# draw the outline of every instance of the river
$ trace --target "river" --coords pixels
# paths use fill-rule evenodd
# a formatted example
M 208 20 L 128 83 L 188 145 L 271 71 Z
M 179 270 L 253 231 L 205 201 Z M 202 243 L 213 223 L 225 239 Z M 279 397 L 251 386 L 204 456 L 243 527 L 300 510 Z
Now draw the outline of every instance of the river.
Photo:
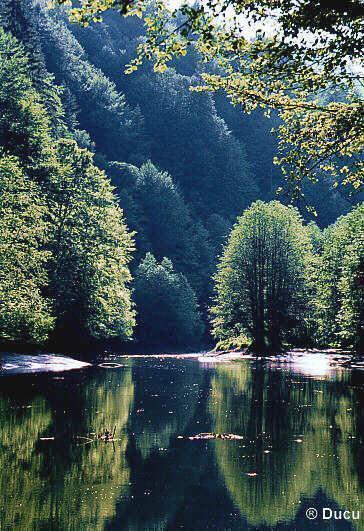
M 333 369 L 320 357 L 313 363 L 286 365 L 263 365 L 253 360 L 225 363 L 202 363 L 199 359 L 157 358 L 114 358 L 111 365 L 86 367 L 81 370 L 55 373 L 10 374 L 0 379 L 0 530 L 179 530 L 286 530 L 363 529 L 364 516 L 358 521 L 356 511 L 364 509 L 364 457 L 362 443 L 364 423 L 364 372 L 357 370 Z M 220 434 L 217 439 L 195 438 L 200 433 Z M 331 518 L 322 521 L 323 509 Z M 106 430 L 110 440 L 100 437 Z

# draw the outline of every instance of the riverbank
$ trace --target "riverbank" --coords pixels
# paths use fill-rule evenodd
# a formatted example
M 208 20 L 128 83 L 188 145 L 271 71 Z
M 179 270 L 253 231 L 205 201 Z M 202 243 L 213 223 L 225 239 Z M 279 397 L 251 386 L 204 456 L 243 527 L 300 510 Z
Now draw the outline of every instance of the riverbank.
M 0 353 L 0 374 L 7 374 L 11 375 L 20 374 L 29 374 L 45 372 L 62 372 L 83 369 L 90 366 L 92 364 L 69 357 L 52 354 L 22 354 Z
M 20 374 L 44 372 L 60 372 L 83 369 L 93 366 L 112 369 L 121 367 L 120 361 L 128 359 L 156 359 L 161 360 L 166 359 L 195 360 L 205 366 L 213 366 L 219 364 L 229 364 L 247 361 L 260 363 L 272 367 L 278 367 L 297 370 L 308 375 L 324 375 L 340 369 L 355 369 L 364 370 L 364 359 L 359 358 L 350 353 L 334 349 L 293 349 L 285 353 L 273 356 L 258 356 L 246 351 L 208 351 L 184 353 L 169 353 L 139 354 L 100 352 L 90 353 L 87 359 L 75 353 L 71 356 L 48 353 L 21 354 L 17 353 L 0 353 L 0 374 Z M 79 357 L 84 360 L 75 359 Z

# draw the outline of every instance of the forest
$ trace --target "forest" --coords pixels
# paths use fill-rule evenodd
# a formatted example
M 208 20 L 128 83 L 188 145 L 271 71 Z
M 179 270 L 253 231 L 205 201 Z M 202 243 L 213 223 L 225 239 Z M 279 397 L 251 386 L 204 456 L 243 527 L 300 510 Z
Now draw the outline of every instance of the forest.
M 298 96 L 306 101 L 292 109 L 285 95 L 297 88 L 273 78 L 276 100 L 267 101 L 265 82 L 282 50 L 270 44 L 271 55 L 264 55 L 264 37 L 249 48 L 237 49 L 233 39 L 214 34 L 202 9 L 186 8 L 166 21 L 157 1 L 145 13 L 141 2 L 129 3 L 97 2 L 51 7 L 39 0 L 2 0 L 0 6 L 0 342 L 4 345 L 66 348 L 71 344 L 116 342 L 126 349 L 160 350 L 216 347 L 223 350 L 248 348 L 256 353 L 275 353 L 293 346 L 347 349 L 364 354 L 364 208 L 361 177 L 363 136 L 362 89 L 355 84 L 349 88 L 334 76 L 343 54 L 354 56 L 358 52 L 356 12 L 350 13 L 351 39 L 330 43 L 331 63 L 322 55 L 322 71 L 305 71 L 311 57 L 295 58 L 283 74 L 293 80 L 293 70 L 306 81 Z M 238 73 L 262 56 L 252 73 L 255 95 Z M 315 93 L 320 93 L 320 105 L 312 110 Z M 254 2 L 245 2 L 254 17 Z M 291 32 L 296 20 L 290 19 L 287 31 Z M 184 16 L 188 18 L 188 26 L 177 22 Z

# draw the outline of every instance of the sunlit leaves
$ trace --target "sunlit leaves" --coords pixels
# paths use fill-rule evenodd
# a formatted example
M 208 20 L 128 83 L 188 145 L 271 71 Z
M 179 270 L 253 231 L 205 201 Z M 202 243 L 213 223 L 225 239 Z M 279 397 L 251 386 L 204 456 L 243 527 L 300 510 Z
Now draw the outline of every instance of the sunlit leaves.
M 275 201 L 268 203 L 258 201 L 243 213 L 231 233 L 220 261 L 215 279 L 216 297 L 212 312 L 213 334 L 218 339 L 230 339 L 245 334 L 252 339 L 254 349 L 261 352 L 280 348 L 284 339 L 295 335 L 307 316 L 307 273 L 312 253 L 312 245 L 298 212 Z
M 52 120 L 40 94 L 33 88 L 29 62 L 17 40 L 0 29 L 0 102 L 2 110 L 0 121 L 0 237 L 0 339 L 43 343 L 51 333 L 77 331 L 78 336 L 99 338 L 112 337 L 130 338 L 134 321 L 134 315 L 128 285 L 130 278 L 128 266 L 133 245 L 131 236 L 126 228 L 121 210 L 114 195 L 114 191 L 104 173 L 94 166 L 92 154 L 85 149 L 79 149 L 75 141 L 68 139 L 55 139 L 51 126 Z
M 337 222 L 325 230 L 322 241 L 322 250 L 319 256 L 319 266 L 317 272 L 317 278 L 316 293 L 314 298 L 315 318 L 317 325 L 317 334 L 320 343 L 355 348 L 359 353 L 363 353 L 364 321 L 363 313 L 364 303 L 364 289 L 363 285 L 364 273 L 364 205 L 360 204 L 348 214 L 339 218 Z
M 45 247 L 48 227 L 45 220 L 45 207 L 42 203 L 42 195 L 39 187 L 26 177 L 17 158 L 2 155 L 0 151 L 0 334 L 1 340 L 14 341 L 26 341 L 36 343 L 41 343 L 45 340 L 54 323 L 51 313 L 51 305 L 42 294 L 48 282 L 45 266 L 50 256 Z
M 258 108 L 277 110 L 283 123 L 278 132 L 281 154 L 278 160 L 289 183 L 288 191 L 295 196 L 301 195 L 301 180 L 320 178 L 322 170 L 330 175 L 332 184 L 345 185 L 351 195 L 361 189 L 363 182 L 363 170 L 360 155 L 364 143 L 363 126 L 363 105 L 360 97 L 362 77 L 359 59 L 364 42 L 361 27 L 363 13 L 360 0 L 344 1 L 340 5 L 324 6 L 312 0 L 260 0 L 208 1 L 201 5 L 183 4 L 172 11 L 161 1 L 154 3 L 148 1 L 86 0 L 80 8 L 71 9 L 71 18 L 82 24 L 111 7 L 127 15 L 134 14 L 145 17 L 146 39 L 139 45 L 136 58 L 126 69 L 130 74 L 145 60 L 154 60 L 156 72 L 164 72 L 169 62 L 174 58 L 185 54 L 189 45 L 195 45 L 204 61 L 215 63 L 220 70 L 216 75 L 203 75 L 203 83 L 197 90 L 224 90 L 234 103 L 241 103 L 246 113 Z M 341 90 L 345 98 L 339 110 L 317 99 L 321 92 L 329 94 L 332 88 Z

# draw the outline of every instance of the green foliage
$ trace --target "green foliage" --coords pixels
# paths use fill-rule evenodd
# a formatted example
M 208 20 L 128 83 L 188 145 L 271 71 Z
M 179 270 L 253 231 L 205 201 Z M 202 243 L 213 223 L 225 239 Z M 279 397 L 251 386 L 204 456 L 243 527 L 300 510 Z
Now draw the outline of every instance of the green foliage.
M 350 373 L 327 379 L 321 373 L 314 379 L 315 366 L 310 364 L 310 354 L 306 359 L 308 378 L 300 374 L 297 386 L 297 372 L 293 377 L 289 370 L 267 371 L 250 367 L 247 363 L 241 364 L 238 370 L 232 370 L 224 364 L 219 364 L 212 379 L 209 409 L 212 419 L 211 431 L 218 433 L 238 433 L 244 437 L 244 445 L 214 444 L 217 464 L 233 501 L 252 528 L 279 528 L 283 521 L 286 527 L 307 529 L 309 525 L 301 520 L 302 500 L 317 500 L 317 492 L 321 489 L 325 496 L 339 507 L 351 507 L 362 502 L 364 493 L 358 468 L 356 446 L 347 442 L 360 434 L 356 412 L 362 408 L 362 400 L 350 384 Z M 253 481 L 248 474 L 255 470 L 257 474 Z
M 135 276 L 135 298 L 138 310 L 137 327 L 139 339 L 149 345 L 189 346 L 198 344 L 203 330 L 201 319 L 198 311 L 197 300 L 192 288 L 183 274 L 175 272 L 171 261 L 165 257 L 159 264 L 151 253 L 147 254 L 138 267 Z
M 37 99 L 41 101 L 47 112 L 53 135 L 57 137 L 69 135 L 65 123 L 64 111 L 61 102 L 61 97 L 63 93 L 62 87 L 55 85 L 53 76 L 48 73 L 45 66 L 45 58 L 42 50 L 41 41 L 41 33 L 39 30 L 39 12 L 31 0 L 23 0 L 19 2 L 16 0 L 4 0 L 0 6 L 0 26 L 7 32 L 17 39 L 22 46 L 21 53 L 24 58 L 27 77 L 32 83 L 37 92 Z
M 240 334 L 247 334 L 253 341 L 252 348 L 259 351 L 279 348 L 284 340 L 296 344 L 300 342 L 353 348 L 359 353 L 363 353 L 364 299 L 363 287 L 364 237 L 364 205 L 360 205 L 322 233 L 316 224 L 311 223 L 304 227 L 297 212 L 276 202 L 267 203 L 257 202 L 243 214 L 231 233 L 220 262 L 216 279 L 216 301 L 212 310 L 214 334 L 221 348 L 231 348 L 238 345 Z
M 111 160 L 124 160 L 132 162 L 139 162 L 142 157 L 142 148 L 140 144 L 143 127 L 143 120 L 139 109 L 127 104 L 124 94 L 118 91 L 114 83 L 89 61 L 87 56 L 81 45 L 72 34 L 66 24 L 65 17 L 59 16 L 56 12 L 51 14 L 43 9 L 39 15 L 40 19 L 38 30 L 42 39 L 42 47 L 47 68 L 55 75 L 57 80 L 67 91 L 67 95 L 73 102 L 78 121 L 82 129 L 86 130 L 100 152 Z
M 0 74 L 0 102 L 2 111 L 0 117 L 0 144 L 6 152 L 16 155 L 24 165 L 29 176 L 39 181 L 45 177 L 52 155 L 49 135 L 50 121 L 45 108 L 41 104 L 39 95 L 33 87 L 30 76 L 29 64 L 23 48 L 16 39 L 3 31 L 0 26 L 0 59 L 1 63 Z
M 210 95 L 191 93 L 190 89 L 193 83 L 193 77 L 186 77 L 170 69 L 160 76 L 150 72 L 144 73 L 134 79 L 134 76 L 127 78 L 140 105 L 145 119 L 146 130 L 150 139 L 150 152 L 152 160 L 162 168 L 166 168 L 179 185 L 186 199 L 204 221 L 213 213 L 220 213 L 231 220 L 259 194 L 246 157 L 245 147 L 229 130 L 224 120 L 217 114 L 214 102 Z
M 53 259 L 51 267 L 49 293 L 54 301 L 58 332 L 62 333 L 73 328 L 80 334 L 85 333 L 94 338 L 122 337 L 126 338 L 131 336 L 134 313 L 131 306 L 130 295 L 127 286 L 131 279 L 128 267 L 130 253 L 133 248 L 131 237 L 126 228 L 121 210 L 116 203 L 112 188 L 104 173 L 93 165 L 92 154 L 83 149 L 79 149 L 73 140 L 61 140 L 56 143 L 56 158 L 61 162 L 59 171 L 51 174 L 46 197 L 51 233 L 50 247 Z
M 44 61 L 44 57 L 41 50 L 40 39 L 40 35 L 37 29 L 37 10 L 35 9 L 33 0 L 2 0 L 0 7 L 0 26 L 21 42 L 28 57 L 29 65 L 29 69 L 31 73 L 31 77 L 37 89 L 41 92 L 44 85 L 44 80 L 47 76 Z M 33 17 L 29 17 L 32 13 Z
M 277 128 L 281 122 L 275 111 L 270 120 L 260 110 L 242 115 L 243 105 L 233 106 L 223 93 L 216 94 L 191 92 L 192 87 L 204 72 L 216 73 L 216 65 L 201 63 L 202 58 L 192 46 L 188 55 L 177 61 L 162 74 L 155 74 L 148 63 L 130 76 L 121 73 L 134 54 L 143 32 L 142 21 L 131 17 L 124 18 L 113 12 L 105 13 L 104 22 L 84 28 L 74 24 L 70 27 L 90 59 L 109 76 L 126 96 L 128 102 L 141 107 L 145 125 L 144 153 L 162 168 L 168 170 L 181 188 L 186 199 L 195 210 L 214 240 L 215 236 L 211 228 L 210 216 L 213 209 L 231 224 L 239 213 L 258 197 L 264 200 L 273 200 L 277 187 L 285 186 L 281 169 L 272 162 L 277 153 L 278 141 L 271 132 L 272 127 Z M 350 208 L 344 188 L 335 189 L 332 179 L 321 179 L 321 173 L 319 181 L 315 184 L 308 180 L 302 183 L 303 199 L 296 204 L 305 218 L 313 216 L 307 212 L 307 204 L 313 207 L 321 226 L 331 223 Z
M 185 57 L 189 45 L 195 45 L 205 62 L 215 62 L 219 68 L 215 73 L 206 72 L 202 74 L 203 83 L 197 89 L 212 91 L 223 90 L 234 104 L 240 103 L 248 113 L 259 107 L 268 112 L 273 109 L 278 112 L 283 122 L 278 129 L 280 142 L 278 163 L 282 165 L 290 193 L 297 197 L 302 195 L 302 181 L 308 178 L 314 182 L 327 172 L 336 185 L 349 185 L 351 194 L 363 187 L 363 162 L 360 156 L 363 143 L 363 104 L 357 89 L 363 79 L 359 56 L 363 46 L 362 26 L 362 6 L 360 0 L 347 0 L 331 6 L 323 6 L 314 0 L 280 0 L 268 1 L 238 0 L 208 1 L 202 4 L 182 3 L 171 9 L 163 0 L 155 2 L 139 0 L 135 2 L 112 0 L 92 0 L 80 6 L 71 0 L 70 19 L 86 26 L 92 21 L 100 21 L 105 11 L 116 7 L 123 15 L 144 17 L 146 37 L 138 46 L 137 57 L 128 64 L 127 73 L 137 70 L 145 59 L 154 61 L 154 71 L 163 73 L 173 57 Z M 326 101 L 320 96 L 330 87 L 343 89 L 345 96 L 344 101 Z M 67 0 L 54 0 L 54 4 L 65 4 Z
M 0 336 L 3 340 L 24 341 L 36 343 L 44 341 L 53 325 L 53 320 L 49 303 L 42 294 L 47 284 L 45 265 L 49 257 L 49 253 L 45 250 L 47 227 L 45 220 L 45 208 L 41 200 L 41 195 L 39 187 L 25 176 L 16 157 L 0 156 L 0 316 Z
M 225 339 L 218 341 L 215 348 L 216 351 L 235 350 L 241 351 L 251 346 L 251 340 L 242 332 L 239 336 L 233 337 L 229 337 Z
M 314 252 L 317 254 L 321 252 L 322 248 L 323 237 L 323 233 L 315 222 L 311 221 L 312 222 L 308 223 L 306 228 L 312 244 Z
M 299 213 L 291 207 L 287 207 L 275 201 L 268 203 L 257 201 L 241 216 L 230 235 L 219 264 L 216 279 L 216 294 L 215 305 L 212 309 L 213 335 L 220 340 L 247 334 L 253 341 L 252 347 L 259 352 L 280 349 L 283 340 L 295 335 L 298 328 L 302 326 L 302 319 L 306 318 L 307 298 L 306 287 L 307 269 L 312 250 L 312 245 Z
M 319 258 L 316 293 L 314 299 L 315 303 L 318 341 L 322 344 L 330 344 L 354 347 L 359 353 L 364 353 L 363 336 L 364 318 L 363 314 L 364 302 L 363 282 L 364 260 L 364 204 L 360 204 L 348 214 L 338 219 L 336 223 L 325 230 L 322 245 L 322 252 Z
M 342 305 L 338 314 L 337 318 L 339 329 L 339 337 L 342 345 L 352 347 L 361 355 L 364 351 L 364 292 L 363 283 L 364 261 L 364 243 L 362 237 L 361 248 L 352 245 L 348 247 L 345 254 L 342 269 L 342 273 L 339 285 L 339 292 Z
M 0 145 L 4 154 L 1 165 L 1 205 L 3 216 L 1 222 L 1 260 L 2 266 L 0 288 L 2 301 L 0 339 L 44 342 L 50 333 L 59 337 L 73 331 L 81 338 L 131 337 L 134 316 L 128 284 L 131 279 L 128 267 L 132 243 L 112 187 L 104 173 L 93 165 L 93 155 L 69 139 L 55 139 L 52 119 L 32 83 L 30 66 L 23 48 L 14 37 L 7 34 L 0 28 L 0 102 L 2 110 L 0 121 Z M 57 100 L 55 116 L 62 111 Z M 14 249 L 14 257 L 9 256 L 9 248 Z
M 327 162 L 320 150 L 332 147 L 340 120 L 344 157 L 357 150 L 359 126 L 351 127 L 357 104 L 342 86 L 330 96 L 323 78 L 316 76 L 310 91 L 305 92 L 305 76 L 298 90 L 269 76 L 282 42 L 271 43 L 270 54 L 256 63 L 255 51 L 266 51 L 266 39 L 243 43 L 230 57 L 234 33 L 224 36 L 225 26 L 207 25 L 206 12 L 182 8 L 178 15 L 183 28 L 184 17 L 192 15 L 190 31 L 167 36 L 165 52 L 157 57 L 157 69 L 146 63 L 132 76 L 121 75 L 139 43 L 151 44 L 151 38 L 173 29 L 175 13 L 169 16 L 157 3 L 151 9 L 143 31 L 142 21 L 105 13 L 105 22 L 85 28 L 67 23 L 67 10 L 50 11 L 31 1 L 4 0 L 0 7 L 0 146 L 7 161 L 16 164 L 30 196 L 36 195 L 43 210 L 39 224 L 44 232 L 38 243 L 29 244 L 29 254 L 38 251 L 48 257 L 42 262 L 44 281 L 34 293 L 43 300 L 45 316 L 52 313 L 53 337 L 65 337 L 72 330 L 82 337 L 130 337 L 134 311 L 130 302 L 128 265 L 132 244 L 120 208 L 124 209 L 128 225 L 136 233 L 137 250 L 132 270 L 148 251 L 156 257 L 157 264 L 166 256 L 173 262 L 174 275 L 183 274 L 204 312 L 209 300 L 215 259 L 237 214 L 258 198 L 272 200 L 276 186 L 282 185 L 282 174 L 271 166 L 278 149 L 260 110 L 241 121 L 238 110 L 213 93 L 190 91 L 202 77 L 208 88 L 224 88 L 238 106 L 250 111 L 257 106 L 276 108 L 272 121 L 275 127 L 282 126 L 282 142 L 303 143 L 308 160 L 297 159 L 295 150 L 283 153 L 296 175 L 291 188 L 313 162 L 312 181 Z M 323 259 L 327 252 L 318 226 L 308 226 L 305 241 L 310 237 L 315 254 L 307 253 L 304 270 L 311 272 L 304 288 L 277 318 L 284 330 L 276 342 L 302 340 L 314 334 L 317 341 L 356 345 L 349 323 L 359 322 L 361 300 L 355 288 L 361 258 L 355 248 L 342 258 L 335 305 L 326 301 L 323 288 L 317 289 Z M 347 202 L 341 199 L 342 186 L 332 193 L 334 178 L 318 183 L 314 192 L 303 184 L 306 199 L 318 210 L 320 227 L 347 210 Z M 269 349 L 275 341 L 271 336 L 273 303 L 269 301 L 262 342 Z M 231 334 L 226 327 L 221 336 L 230 343 L 248 331 L 239 325 Z M 321 325 L 315 332 L 315 318 L 307 316 L 307 304 L 321 323 L 333 315 L 325 334 Z M 100 9 L 104 3 L 88 2 L 78 14 L 82 23 L 88 9 Z M 271 300 L 275 274 L 273 257 L 270 262 L 273 278 L 263 297 Z M 351 160 L 346 160 L 341 178 L 349 182 L 352 170 Z M 300 59 L 297 53 L 280 73 L 285 76 Z M 191 55 L 185 55 L 185 42 L 198 37 Z M 245 80 L 238 69 L 248 63 L 254 66 Z M 150 59 L 159 48 L 156 40 L 151 49 L 140 48 Z M 166 69 L 169 53 L 184 58 Z M 105 170 L 116 186 L 117 200 L 107 178 L 94 164 Z M 311 95 L 319 86 L 323 88 L 317 101 Z M 253 13 L 254 6 L 246 1 L 243 8 Z M 146 3 L 133 3 L 132 14 Z M 288 299 L 284 287 L 279 305 Z M 42 303 L 37 321 L 42 329 Z M 210 49 L 206 42 L 208 33 L 213 37 Z M 311 144 L 312 134 L 321 144 Z M 156 20 L 162 23 L 158 28 L 151 27 Z M 334 162 L 342 163 L 333 150 Z M 321 158 L 316 167 L 316 149 Z M 295 109 L 289 107 L 293 101 L 299 104 Z M 267 222 L 268 234 L 274 233 Z M 350 133 L 345 130 L 346 117 Z
M 180 191 L 168 173 L 159 170 L 149 161 L 140 167 L 112 165 L 110 174 L 121 199 L 121 204 L 126 205 L 126 214 L 132 229 L 136 231 L 137 258 L 141 258 L 147 252 L 151 252 L 159 261 L 164 257 L 170 258 L 177 270 L 185 275 L 201 300 L 207 300 L 208 286 L 213 269 L 213 250 L 208 238 L 208 234 L 201 223 L 194 221 L 189 208 Z

